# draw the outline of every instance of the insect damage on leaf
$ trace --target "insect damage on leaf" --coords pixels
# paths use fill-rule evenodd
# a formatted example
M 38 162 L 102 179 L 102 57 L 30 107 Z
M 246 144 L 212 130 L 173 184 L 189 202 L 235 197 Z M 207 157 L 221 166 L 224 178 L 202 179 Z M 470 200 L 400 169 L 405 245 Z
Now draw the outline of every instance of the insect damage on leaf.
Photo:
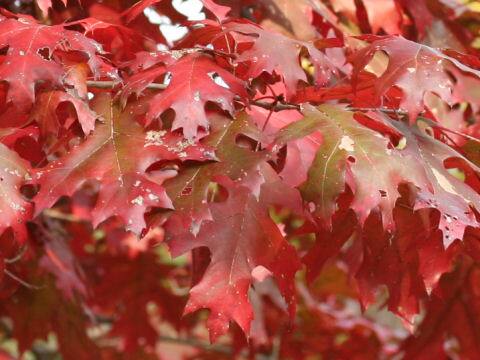
M 19 0 L 0 3 L 0 323 L 2 330 L 0 358 L 29 357 L 146 360 L 179 358 L 212 359 L 245 357 L 305 360 L 316 358 L 347 359 L 434 358 L 479 359 L 480 173 L 480 66 L 476 2 L 453 1 L 373 0 L 290 1 L 284 0 L 121 1 L 65 0 Z

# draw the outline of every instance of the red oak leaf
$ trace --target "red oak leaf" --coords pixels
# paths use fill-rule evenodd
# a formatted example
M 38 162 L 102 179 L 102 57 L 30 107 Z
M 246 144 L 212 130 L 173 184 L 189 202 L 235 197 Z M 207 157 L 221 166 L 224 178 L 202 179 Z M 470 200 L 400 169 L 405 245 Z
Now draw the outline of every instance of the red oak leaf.
M 449 173 L 445 164 L 448 159 L 457 158 L 463 159 L 466 165 L 478 173 L 480 169 L 448 146 L 421 132 L 417 129 L 408 127 L 399 123 L 394 123 L 405 137 L 407 145 L 402 151 L 411 155 L 418 163 L 422 164 L 430 185 L 430 191 L 421 188 L 415 208 L 435 208 L 441 213 L 439 227 L 443 231 L 444 239 L 444 246 L 448 247 L 455 239 L 462 239 L 467 226 L 477 227 L 479 225 L 473 208 L 480 210 L 480 195 L 467 184 Z
M 231 10 L 229 7 L 216 4 L 213 0 L 201 0 L 202 4 L 203 4 L 204 8 L 208 9 L 217 19 L 220 22 L 224 21 L 227 17 L 227 15 Z
M 31 215 L 31 207 L 30 203 L 26 201 L 20 192 L 20 188 L 26 181 L 29 177 L 29 167 L 26 161 L 19 157 L 17 153 L 11 150 L 1 143 L 0 145 L 0 234 L 8 228 L 11 227 L 15 234 L 17 239 L 22 242 L 26 239 L 26 232 L 25 223 Z
M 246 114 L 241 114 L 233 120 L 219 116 L 210 118 L 212 127 L 211 132 L 204 140 L 205 145 L 215 148 L 215 154 L 218 160 L 217 162 L 204 163 L 184 169 L 176 177 L 165 182 L 167 192 L 173 203 L 176 211 L 172 218 L 179 217 L 185 226 L 185 230 L 195 235 L 203 221 L 211 218 L 207 201 L 210 184 L 216 176 L 224 175 L 236 180 L 246 180 L 248 174 L 258 167 L 260 163 L 266 159 L 264 152 L 253 152 L 251 148 L 239 146 L 235 140 L 241 136 L 255 138 L 258 134 L 258 130 L 251 124 Z
M 386 326 L 378 323 L 366 316 L 356 312 L 346 303 L 342 305 L 336 304 L 332 301 L 320 301 L 302 285 L 299 289 L 299 296 L 304 304 L 301 308 L 298 315 L 300 319 L 298 327 L 290 331 L 283 332 L 283 339 L 280 353 L 281 358 L 300 360 L 311 358 L 320 353 L 329 355 L 333 359 L 356 359 L 371 360 L 391 357 L 395 352 L 395 339 L 398 335 Z M 341 342 L 338 338 L 338 333 L 344 335 Z M 278 320 L 273 317 L 273 321 Z
M 346 112 L 337 107 L 325 105 L 316 110 L 312 107 L 307 107 L 304 112 L 306 121 L 295 123 L 283 129 L 278 136 L 283 143 L 288 139 L 299 139 L 310 133 L 314 129 L 318 129 L 322 135 L 323 141 L 308 172 L 308 179 L 301 187 L 304 199 L 311 202 L 314 207 L 314 213 L 330 226 L 330 219 L 337 209 L 336 200 L 345 190 L 345 184 L 349 185 L 354 194 L 354 199 L 351 205 L 359 217 L 360 223 L 364 222 L 373 209 L 380 207 L 384 225 L 389 228 L 393 227 L 392 211 L 396 201 L 400 194 L 397 189 L 400 182 L 410 182 L 422 188 L 429 188 L 422 169 L 416 171 L 412 169 L 413 157 L 405 155 L 395 149 L 390 149 L 388 139 L 362 125 L 355 120 L 352 113 Z
M 43 249 L 43 253 L 39 260 L 38 264 L 40 268 L 53 275 L 56 279 L 56 287 L 61 290 L 65 297 L 69 301 L 74 301 L 76 296 L 87 297 L 87 288 L 85 282 L 85 276 L 79 262 L 70 246 L 70 239 L 60 233 L 58 225 L 51 221 L 51 219 L 46 218 L 45 224 L 37 225 L 31 233 L 36 244 L 42 244 Z
M 7 82 L 9 86 L 6 102 L 13 102 L 16 107 L 23 110 L 27 110 L 35 100 L 35 86 L 41 82 L 45 82 L 57 87 L 62 87 L 68 80 L 66 78 L 67 72 L 60 60 L 53 56 L 56 50 L 67 51 L 78 51 L 83 53 L 88 57 L 87 61 L 81 60 L 77 62 L 88 62 L 90 68 L 94 74 L 98 75 L 100 70 L 104 63 L 96 54 L 102 50 L 97 43 L 74 31 L 65 30 L 62 25 L 52 26 L 47 26 L 36 23 L 32 20 L 20 19 L 21 20 L 7 19 L 0 20 L 0 48 L 8 47 L 6 54 L 0 65 L 0 79 Z
M 233 113 L 234 109 L 233 100 L 237 95 L 240 99 L 246 97 L 246 91 L 244 87 L 244 83 L 229 72 L 217 65 L 211 57 L 198 53 L 194 53 L 185 56 L 173 64 L 167 67 L 165 71 L 171 73 L 171 79 L 166 89 L 152 98 L 147 116 L 148 122 L 159 116 L 166 110 L 172 108 L 176 114 L 172 126 L 172 130 L 182 128 L 184 136 L 189 139 L 193 138 L 197 135 L 198 127 L 209 129 L 209 123 L 205 110 L 205 103 L 209 101 L 216 103 L 223 109 Z
M 129 70 L 133 73 L 126 82 L 121 95 L 122 103 L 125 105 L 130 95 L 135 94 L 138 96 L 153 82 L 166 74 L 166 67 L 175 63 L 175 57 L 169 52 L 140 52 L 135 54 L 135 58 L 124 64 L 125 68 Z M 162 88 L 164 87 L 162 83 Z
M 171 248 L 174 254 L 179 254 L 194 248 L 205 246 L 210 249 L 212 259 L 201 280 L 190 291 L 190 298 L 185 309 L 187 313 L 203 308 L 210 308 L 208 324 L 211 340 L 214 341 L 228 330 L 230 320 L 235 321 L 247 335 L 253 316 L 252 307 L 248 299 L 248 290 L 255 279 L 255 273 L 267 272 L 277 280 L 280 289 L 287 302 L 291 314 L 295 307 L 293 296 L 293 277 L 300 265 L 293 247 L 286 242 L 277 226 L 268 215 L 268 202 L 258 200 L 247 187 L 237 184 L 224 177 L 215 179 L 229 192 L 226 202 L 210 203 L 211 220 L 204 221 L 196 237 L 191 234 L 175 238 L 171 243 Z
M 85 101 L 74 96 L 66 92 L 60 91 L 50 91 L 39 94 L 30 114 L 31 119 L 34 119 L 39 125 L 43 135 L 50 133 L 57 136 L 61 127 L 68 127 L 72 123 L 61 123 L 59 114 L 56 112 L 62 103 L 68 103 L 72 104 L 76 112 L 77 118 L 82 128 L 83 132 L 87 135 L 94 129 L 95 121 L 98 117 L 89 107 Z
M 480 348 L 478 342 L 479 335 L 478 330 L 480 325 L 478 319 L 480 312 L 480 298 L 478 292 L 478 282 L 480 278 L 480 270 L 477 263 L 467 258 L 463 258 L 454 271 L 442 277 L 438 286 L 433 292 L 431 297 L 426 304 L 426 315 L 416 332 L 405 341 L 403 348 L 406 358 L 447 358 L 451 355 L 466 359 L 473 359 L 480 356 Z M 446 341 L 453 338 L 457 343 L 456 350 L 446 346 Z
M 308 0 L 299 0 L 294 2 L 287 0 L 262 0 L 258 2 L 263 5 L 262 10 L 266 12 L 267 18 L 261 22 L 261 25 L 267 27 L 273 27 L 268 23 L 273 20 L 276 25 L 286 30 L 289 34 L 293 34 L 298 40 L 311 40 L 316 37 L 316 30 L 312 23 L 313 18 L 312 11 L 312 6 Z
M 372 28 L 373 33 L 378 33 L 380 29 L 384 29 L 386 33 L 393 34 L 397 34 L 401 33 L 400 28 L 401 14 L 394 0 L 362 0 L 366 9 L 367 14 L 369 22 Z
M 142 0 L 137 2 L 134 5 L 128 9 L 122 14 L 125 18 L 125 21 L 127 24 L 132 21 L 138 16 L 143 13 L 144 10 L 148 7 L 163 1 L 164 0 Z
M 297 187 L 307 180 L 307 173 L 315 157 L 319 144 L 321 143 L 322 137 L 320 133 L 316 132 L 305 134 L 305 136 L 296 140 L 290 139 L 288 133 L 284 132 L 279 134 L 279 130 L 286 127 L 290 124 L 301 119 L 303 115 L 294 110 L 278 112 L 268 116 L 268 110 L 260 109 L 252 109 L 251 113 L 254 118 L 258 120 L 258 126 L 262 128 L 265 127 L 264 134 L 268 134 L 274 140 L 270 150 L 276 152 L 285 142 L 287 152 L 282 170 L 280 174 L 285 183 L 293 187 Z M 285 135 L 289 140 L 283 139 Z M 263 123 L 268 120 L 268 123 Z
M 409 183 L 420 189 L 416 204 L 417 208 L 429 207 L 438 209 L 442 215 L 439 226 L 444 234 L 445 248 L 456 238 L 462 239 L 466 226 L 478 226 L 472 207 L 480 209 L 480 196 L 468 185 L 462 182 L 449 173 L 444 163 L 448 158 L 462 158 L 470 168 L 478 169 L 448 146 L 421 132 L 417 129 L 412 129 L 398 122 L 394 123 L 406 139 L 406 146 L 402 150 L 393 148 L 388 139 L 354 120 L 353 113 L 348 113 L 331 106 L 323 105 L 317 110 L 310 107 L 305 108 L 306 120 L 294 123 L 281 130 L 277 140 L 281 143 L 304 137 L 318 128 L 323 137 L 323 141 L 319 147 L 313 163 L 308 172 L 308 179 L 301 187 L 303 198 L 314 205 L 314 213 L 329 225 L 331 217 L 337 209 L 336 201 L 347 183 L 355 196 L 351 205 L 362 224 L 373 209 L 380 207 L 384 226 L 390 229 L 394 228 L 392 211 L 399 196 L 398 187 L 400 183 Z
M 155 162 L 162 160 L 204 160 L 212 158 L 212 153 L 201 147 L 183 139 L 178 135 L 164 131 L 146 131 L 136 122 L 128 109 L 123 114 L 107 95 L 97 99 L 95 109 L 104 120 L 103 124 L 97 126 L 93 134 L 63 157 L 36 171 L 35 182 L 42 186 L 35 199 L 36 214 L 51 206 L 63 195 L 71 195 L 87 180 L 98 180 L 100 184 L 100 193 L 95 207 L 92 212 L 94 226 L 112 216 L 119 216 L 124 220 L 127 229 L 139 233 L 145 227 L 144 214 L 147 208 L 152 207 L 171 208 L 171 203 L 161 184 L 161 179 L 157 180 L 146 173 L 147 168 Z
M 103 50 L 117 63 L 122 62 L 131 58 L 132 54 L 144 50 L 144 46 L 150 43 L 154 44 L 154 41 L 145 37 L 145 34 L 140 33 L 134 29 L 121 25 L 120 14 L 113 12 L 112 18 L 108 17 L 104 22 L 99 18 L 90 17 L 76 21 L 83 27 L 85 35 L 102 45 Z M 103 8 L 101 4 L 94 4 L 89 9 L 90 13 L 95 13 Z M 163 38 L 158 40 L 164 42 Z M 110 13 L 113 11 L 109 9 Z
M 249 42 L 253 41 L 253 46 L 243 52 L 237 57 L 236 62 L 250 62 L 248 70 L 247 77 L 254 78 L 265 72 L 272 74 L 275 72 L 281 76 L 285 84 L 288 98 L 291 98 L 295 93 L 299 80 L 307 82 L 307 77 L 304 71 L 300 65 L 300 53 L 303 47 L 307 50 L 315 67 L 315 76 L 318 83 L 323 84 L 327 82 L 330 78 L 335 69 L 326 56 L 313 45 L 313 43 L 295 40 L 275 32 L 271 32 L 251 23 L 230 22 L 224 25 L 227 30 L 244 35 L 248 35 L 254 38 L 253 40 L 247 39 L 243 36 L 237 41 L 242 42 Z
M 83 308 L 77 303 L 65 299 L 55 287 L 53 282 L 46 277 L 43 286 L 35 291 L 23 287 L 12 296 L 13 301 L 3 302 L 0 308 L 2 315 L 7 316 L 13 321 L 13 336 L 19 339 L 19 349 L 22 354 L 31 347 L 35 341 L 42 339 L 46 340 L 49 333 L 53 332 L 58 335 L 60 351 L 68 358 L 73 358 L 81 360 L 88 360 L 92 357 L 99 358 L 99 349 L 86 332 L 87 323 Z M 33 278 L 32 280 L 39 281 Z
M 140 0 L 128 9 L 123 12 L 121 16 L 125 18 L 125 22 L 128 24 L 132 23 L 145 9 L 151 6 L 161 3 L 160 12 L 173 20 L 177 22 L 181 21 L 185 19 L 184 15 L 177 12 L 171 1 L 155 0 Z M 155 8 L 158 9 L 158 7 Z
M 186 298 L 174 294 L 162 280 L 167 278 L 174 268 L 159 263 L 157 257 L 152 253 L 147 252 L 139 254 L 132 259 L 124 255 L 107 255 L 99 256 L 97 260 L 101 270 L 93 290 L 94 298 L 94 304 L 107 316 L 111 315 L 115 318 L 111 332 L 111 336 L 119 336 L 123 338 L 123 347 L 126 352 L 132 352 L 146 346 L 154 346 L 158 338 L 159 334 L 152 325 L 148 311 L 149 306 L 156 304 L 161 312 L 163 317 L 170 320 L 174 323 L 179 321 Z M 131 283 L 128 287 L 124 286 L 125 283 Z M 117 301 L 112 301 L 113 297 Z
M 375 86 L 378 96 L 383 96 L 392 86 L 396 86 L 403 90 L 403 98 L 400 105 L 409 112 L 411 122 L 415 121 L 417 115 L 424 110 L 424 97 L 427 92 L 435 93 L 447 103 L 452 103 L 452 93 L 455 86 L 448 71 L 450 67 L 480 78 L 480 72 L 462 64 L 457 60 L 444 54 L 440 51 L 396 36 L 381 37 L 367 36 L 366 40 L 373 40 L 372 44 L 361 50 L 357 54 L 354 61 L 354 78 L 358 77 L 360 72 L 372 59 L 376 52 L 381 51 L 385 52 L 389 58 L 388 66 L 376 82 Z

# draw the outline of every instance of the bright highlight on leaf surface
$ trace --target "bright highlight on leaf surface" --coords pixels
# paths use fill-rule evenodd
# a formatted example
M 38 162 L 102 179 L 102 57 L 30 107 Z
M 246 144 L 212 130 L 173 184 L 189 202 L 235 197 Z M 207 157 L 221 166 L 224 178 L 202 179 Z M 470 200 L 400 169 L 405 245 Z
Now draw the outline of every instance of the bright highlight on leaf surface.
M 474 1 L 346 0 L 315 1 L 261 0 L 180 2 L 168 0 L 21 0 L 1 3 L 0 14 L 0 333 L 0 358 L 123 359 L 127 360 L 182 359 L 480 359 L 480 293 L 479 289 L 480 243 L 480 54 L 478 48 L 478 7 Z

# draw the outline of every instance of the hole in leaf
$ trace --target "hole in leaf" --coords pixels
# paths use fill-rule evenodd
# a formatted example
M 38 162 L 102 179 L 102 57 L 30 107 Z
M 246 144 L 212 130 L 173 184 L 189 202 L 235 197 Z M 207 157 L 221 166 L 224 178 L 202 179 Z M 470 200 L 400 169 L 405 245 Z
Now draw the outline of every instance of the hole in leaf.
M 426 134 L 432 137 L 434 137 L 434 132 L 432 128 L 430 127 L 426 127 L 424 130 Z
M 289 209 L 280 207 L 270 206 L 269 209 L 269 215 L 272 220 L 276 223 L 278 224 L 285 223 L 287 219 L 290 214 L 291 213 Z
M 175 177 L 180 169 L 179 163 L 175 161 L 164 160 L 155 163 L 150 166 L 146 171 L 151 176 L 160 181 L 164 181 L 173 177 Z
M 214 72 L 209 72 L 208 75 L 216 84 L 227 89 L 230 89 L 230 87 L 223 79 L 218 73 Z
M 171 72 L 167 72 L 162 80 L 162 83 L 165 85 L 169 85 L 172 79 L 172 74 Z
M 38 191 L 38 186 L 31 184 L 25 184 L 20 187 L 20 191 L 25 198 L 29 199 L 33 199 L 33 198 Z
M 378 77 L 382 76 L 384 74 L 388 67 L 389 61 L 390 60 L 388 56 L 385 52 L 381 51 L 377 51 L 372 58 L 369 63 L 365 66 L 365 70 L 374 74 Z
M 208 186 L 207 193 L 207 202 L 210 203 L 214 202 L 218 203 L 226 201 L 228 197 L 228 193 L 227 189 L 220 184 L 215 182 L 210 182 Z
M 160 117 L 161 127 L 161 129 L 166 130 L 171 130 L 172 126 L 174 120 L 176 115 L 174 110 L 172 109 L 168 109 L 162 113 Z
M 315 67 L 310 57 L 306 56 L 301 56 L 300 59 L 300 64 L 302 68 L 307 75 L 307 76 L 312 77 L 315 75 Z
M 255 150 L 256 146 L 257 146 L 257 142 L 251 138 L 243 134 L 240 134 L 236 136 L 235 141 L 236 145 L 242 148 L 244 148 L 252 150 L 252 151 Z
M 462 169 L 458 168 L 450 168 L 446 170 L 450 173 L 449 174 L 453 176 L 457 179 L 463 182 L 466 180 L 466 175 L 464 171 Z
M 275 169 L 276 173 L 281 173 L 285 166 L 288 152 L 287 146 L 283 146 L 283 147 L 279 149 L 276 153 L 276 157 L 275 160 L 271 160 L 267 162 Z
M 400 138 L 400 139 L 398 143 L 395 147 L 397 149 L 402 150 L 406 148 L 407 144 L 407 139 L 404 137 Z
M 193 190 L 194 189 L 190 186 L 187 186 L 182 189 L 181 194 L 182 196 L 186 196 L 191 195 L 191 194 Z
M 50 49 L 48 48 L 42 48 L 37 51 L 38 55 L 39 55 L 46 60 L 51 60 L 51 56 Z

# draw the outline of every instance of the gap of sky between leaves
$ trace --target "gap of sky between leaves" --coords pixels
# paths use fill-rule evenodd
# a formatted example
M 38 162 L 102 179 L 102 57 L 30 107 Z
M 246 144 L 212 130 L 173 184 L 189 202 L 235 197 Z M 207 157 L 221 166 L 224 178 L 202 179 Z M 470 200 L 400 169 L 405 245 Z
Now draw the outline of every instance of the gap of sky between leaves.
M 159 25 L 161 31 L 169 43 L 170 44 L 184 36 L 187 32 L 187 28 L 176 24 L 172 24 L 169 18 L 161 15 L 153 7 L 149 7 L 144 10 L 144 13 L 151 23 Z M 201 20 L 205 19 L 205 14 L 202 12 L 203 6 L 200 0 L 173 0 L 173 6 L 180 12 L 189 18 L 187 20 Z M 163 44 L 159 44 L 158 47 L 160 51 L 165 48 Z

